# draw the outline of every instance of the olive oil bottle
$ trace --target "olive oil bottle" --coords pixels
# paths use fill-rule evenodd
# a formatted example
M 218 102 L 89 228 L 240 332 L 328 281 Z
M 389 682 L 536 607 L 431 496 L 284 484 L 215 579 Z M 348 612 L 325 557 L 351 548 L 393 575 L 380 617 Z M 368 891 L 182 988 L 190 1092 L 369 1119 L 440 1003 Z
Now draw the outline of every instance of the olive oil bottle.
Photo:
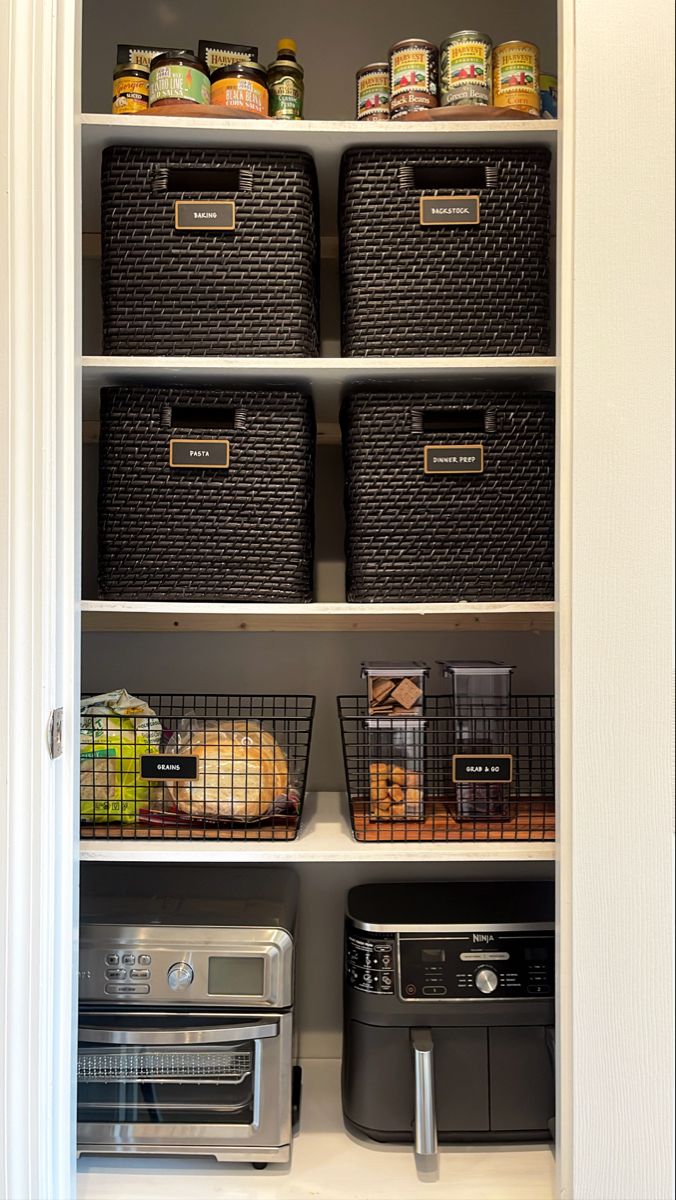
M 303 69 L 296 59 L 296 42 L 292 39 L 280 39 L 277 45 L 277 59 L 269 66 L 267 78 L 269 93 L 269 114 L 272 118 L 295 120 L 302 119 L 303 113 L 304 85 L 304 74 Z

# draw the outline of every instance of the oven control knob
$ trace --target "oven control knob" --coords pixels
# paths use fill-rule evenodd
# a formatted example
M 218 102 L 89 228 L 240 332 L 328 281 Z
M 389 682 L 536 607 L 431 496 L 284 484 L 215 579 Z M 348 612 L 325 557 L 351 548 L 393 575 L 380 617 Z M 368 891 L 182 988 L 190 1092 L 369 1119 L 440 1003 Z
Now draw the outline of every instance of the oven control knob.
M 182 990 L 190 986 L 194 977 L 194 972 L 192 967 L 188 963 L 182 962 L 173 964 L 169 969 L 167 977 L 168 986 L 173 990 Z
M 483 967 L 476 972 L 474 981 L 477 989 L 483 994 L 487 995 L 493 993 L 496 989 L 498 985 L 498 978 L 496 973 L 490 968 Z

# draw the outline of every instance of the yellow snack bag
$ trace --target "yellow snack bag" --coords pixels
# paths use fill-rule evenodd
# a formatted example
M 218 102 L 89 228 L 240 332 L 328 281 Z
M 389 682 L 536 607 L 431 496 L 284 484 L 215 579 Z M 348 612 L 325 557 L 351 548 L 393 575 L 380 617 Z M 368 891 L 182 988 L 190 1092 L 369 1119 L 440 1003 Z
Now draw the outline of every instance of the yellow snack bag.
M 81 706 L 80 739 L 81 794 L 81 820 L 86 823 L 132 823 L 136 821 L 139 807 L 148 805 L 158 785 L 141 779 L 141 755 L 159 754 L 162 729 L 154 711 L 145 702 L 120 689 L 109 693 L 83 699 Z

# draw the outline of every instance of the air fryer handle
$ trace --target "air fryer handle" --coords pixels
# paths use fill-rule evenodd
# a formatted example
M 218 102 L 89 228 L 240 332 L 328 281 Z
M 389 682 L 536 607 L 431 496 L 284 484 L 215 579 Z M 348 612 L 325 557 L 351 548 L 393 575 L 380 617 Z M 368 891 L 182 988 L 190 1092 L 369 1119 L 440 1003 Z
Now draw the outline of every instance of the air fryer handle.
M 437 1129 L 434 1084 L 433 1042 L 430 1029 L 412 1027 L 410 1035 L 413 1055 L 415 1088 L 415 1115 L 414 1119 L 415 1151 L 417 1155 L 425 1157 L 434 1156 L 437 1152 Z

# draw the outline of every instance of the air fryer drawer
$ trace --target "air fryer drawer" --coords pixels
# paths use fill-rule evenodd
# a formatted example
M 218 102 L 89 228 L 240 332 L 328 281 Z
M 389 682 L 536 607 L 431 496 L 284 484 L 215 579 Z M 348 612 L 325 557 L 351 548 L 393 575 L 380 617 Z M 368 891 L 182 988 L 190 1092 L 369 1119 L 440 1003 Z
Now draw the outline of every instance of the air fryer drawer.
M 382 1027 L 351 1021 L 346 1031 L 343 1065 L 343 1101 L 345 1113 L 349 1121 L 377 1140 L 413 1141 L 414 1096 L 413 1067 L 410 1031 L 407 1027 Z M 489 1131 L 489 1112 L 487 1088 L 488 1062 L 487 1030 L 483 1028 L 469 1029 L 438 1027 L 433 1029 L 437 1123 L 440 1137 L 446 1133 L 485 1132 Z
M 491 1131 L 545 1131 L 555 1112 L 555 1098 L 553 1056 L 553 1030 L 543 1026 L 492 1028 L 488 1029 L 490 1090 L 491 1096 Z

